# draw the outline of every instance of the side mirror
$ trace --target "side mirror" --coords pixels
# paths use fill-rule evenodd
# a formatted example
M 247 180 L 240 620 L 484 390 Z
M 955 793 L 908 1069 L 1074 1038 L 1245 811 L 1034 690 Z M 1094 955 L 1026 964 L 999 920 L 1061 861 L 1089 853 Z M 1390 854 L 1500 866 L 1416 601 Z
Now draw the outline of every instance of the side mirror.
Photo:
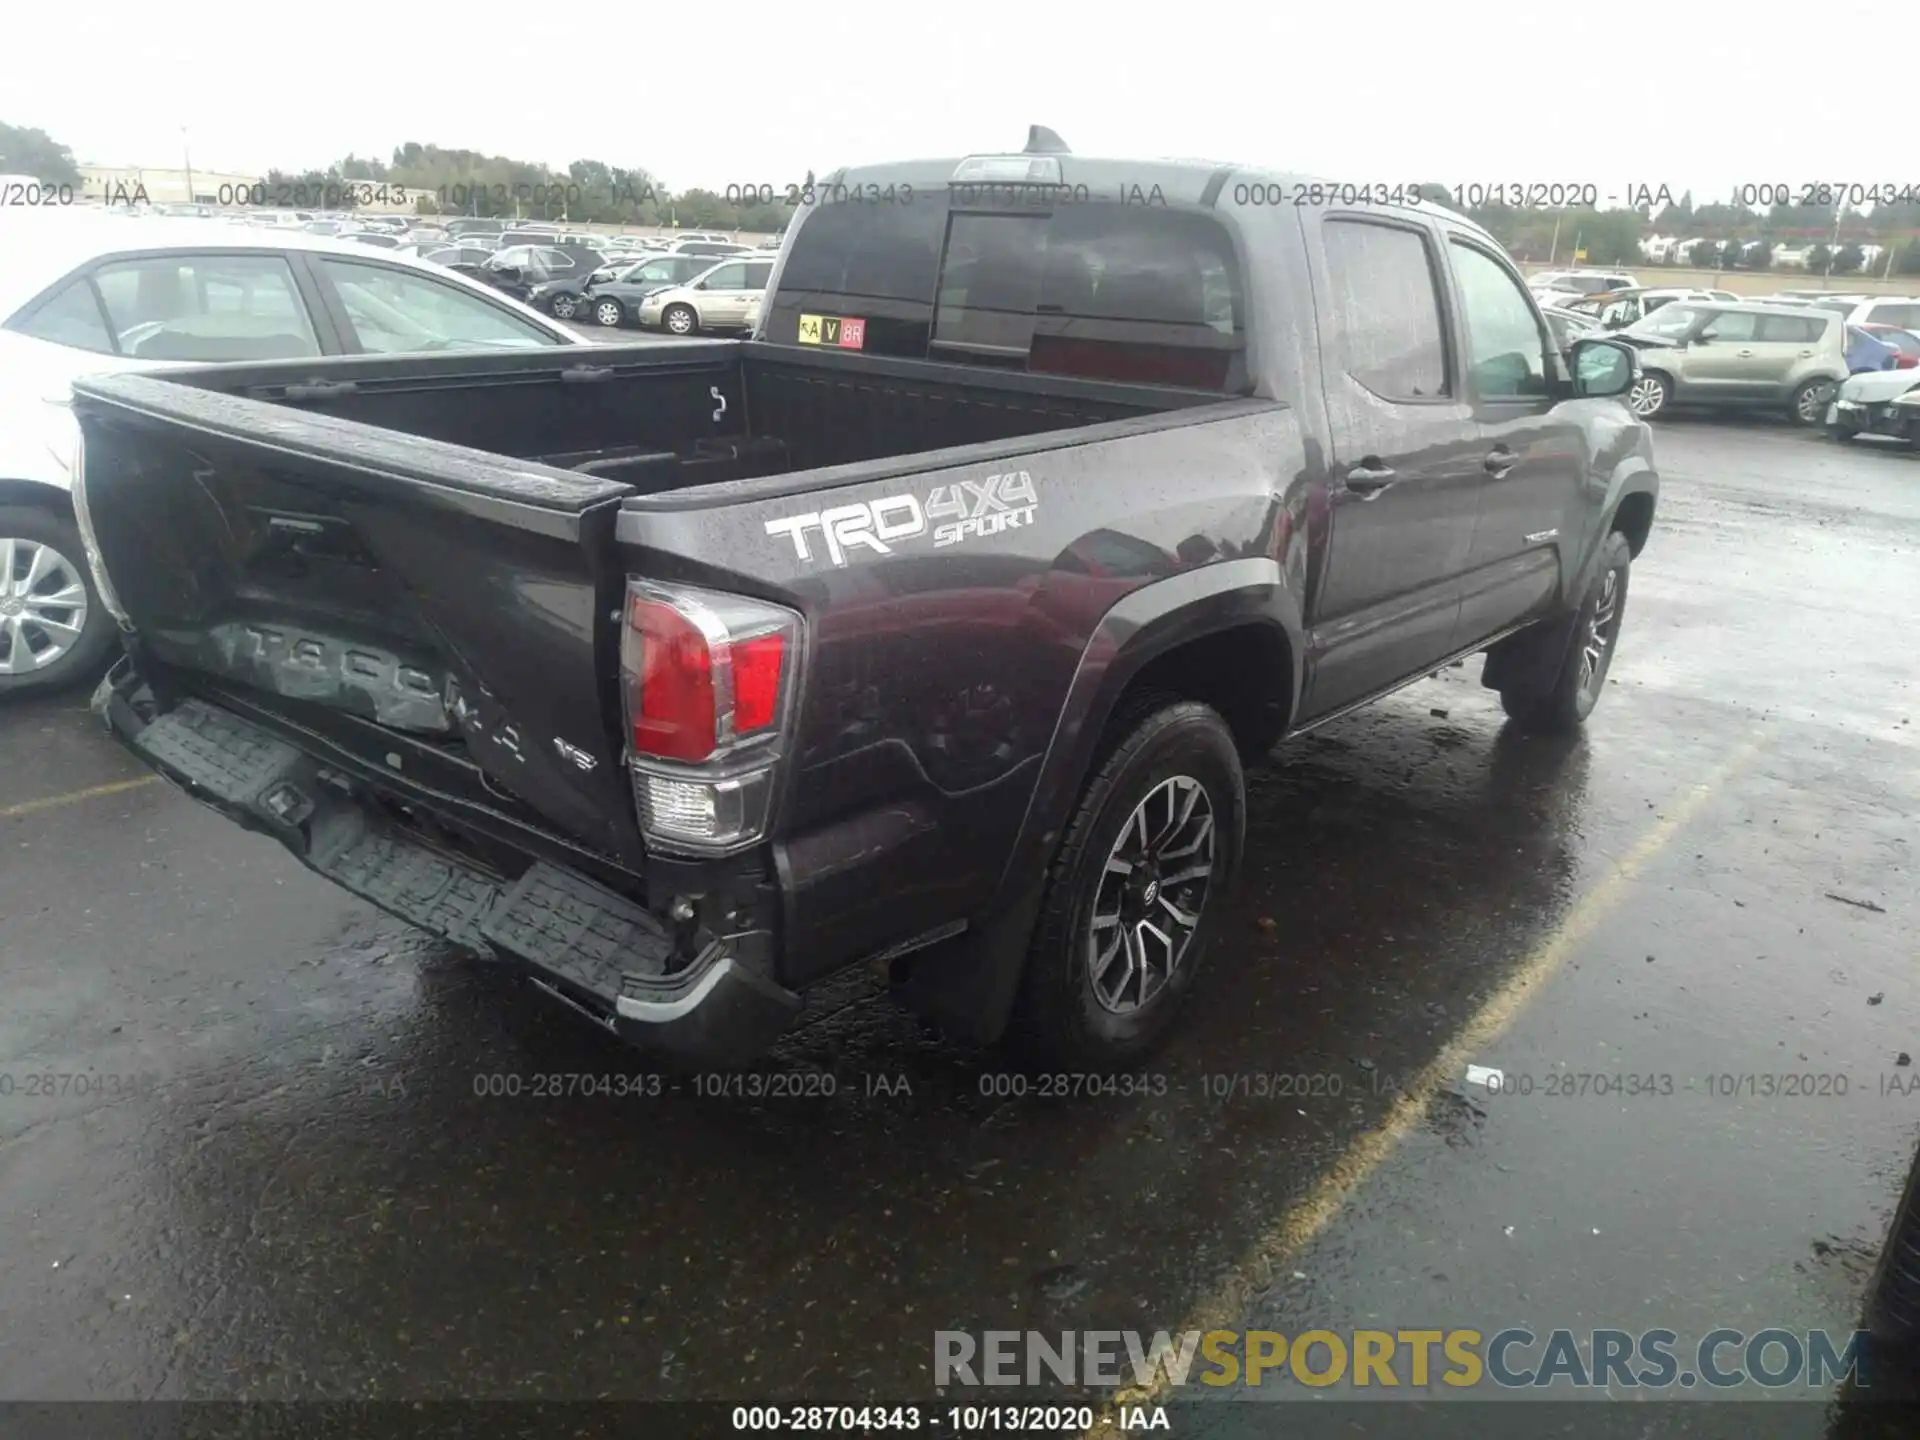
M 1634 352 L 1628 346 L 1606 339 L 1588 338 L 1575 341 L 1570 352 L 1570 365 L 1576 398 L 1595 398 L 1622 395 L 1632 386 L 1637 368 Z
M 696 283 L 693 288 L 703 291 L 709 288 L 708 282 L 703 280 Z

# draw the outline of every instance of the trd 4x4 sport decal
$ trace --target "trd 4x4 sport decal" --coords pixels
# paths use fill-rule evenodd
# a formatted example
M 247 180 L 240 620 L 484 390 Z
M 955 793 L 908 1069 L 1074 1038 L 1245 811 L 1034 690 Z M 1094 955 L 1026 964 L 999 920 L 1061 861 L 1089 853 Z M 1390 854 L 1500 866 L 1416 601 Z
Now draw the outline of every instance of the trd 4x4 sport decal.
M 812 542 L 815 532 L 833 566 L 845 567 L 849 552 L 860 546 L 881 555 L 892 555 L 894 544 L 924 535 L 932 527 L 934 549 L 1031 524 L 1038 504 L 1030 473 L 1022 470 L 934 487 L 924 502 L 908 492 L 765 522 L 766 534 L 790 537 L 798 560 L 816 560 Z

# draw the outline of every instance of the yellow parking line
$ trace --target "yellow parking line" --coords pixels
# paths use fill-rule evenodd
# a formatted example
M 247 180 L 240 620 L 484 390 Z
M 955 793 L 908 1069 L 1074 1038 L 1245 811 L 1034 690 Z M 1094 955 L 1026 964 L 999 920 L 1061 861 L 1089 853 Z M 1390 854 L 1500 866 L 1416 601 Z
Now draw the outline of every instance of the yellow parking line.
M 1360 1135 L 1304 1195 L 1251 1244 L 1220 1287 L 1197 1303 L 1173 1333 L 1239 1328 L 1258 1292 L 1253 1276 L 1276 1269 L 1306 1246 L 1334 1218 L 1346 1202 L 1421 1121 L 1437 1093 L 1462 1077 L 1469 1060 L 1478 1061 L 1611 909 L 1650 860 L 1665 848 L 1732 775 L 1745 766 L 1770 738 L 1771 726 L 1753 733 L 1679 800 L 1590 891 L 1573 905 L 1555 929 L 1426 1066 L 1419 1070 L 1378 1126 Z M 1171 1388 L 1163 1370 L 1152 1386 L 1126 1389 L 1115 1395 L 1109 1405 L 1164 1403 Z M 1109 1409 L 1088 1434 L 1109 1435 L 1114 1422 Z
M 132 779 L 107 783 L 36 800 L 0 807 L 0 820 L 19 817 L 132 790 L 158 782 L 159 776 L 148 775 Z

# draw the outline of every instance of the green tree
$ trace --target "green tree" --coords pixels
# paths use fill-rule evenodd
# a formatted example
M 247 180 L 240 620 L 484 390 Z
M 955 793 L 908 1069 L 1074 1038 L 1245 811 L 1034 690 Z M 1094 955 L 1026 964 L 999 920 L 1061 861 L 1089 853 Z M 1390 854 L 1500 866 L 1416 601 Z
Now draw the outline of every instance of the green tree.
M 1818 274 L 1832 273 L 1834 253 L 1825 243 L 1814 244 L 1807 254 L 1806 267 L 1809 273 Z
M 1773 241 L 1765 237 L 1753 242 L 1751 249 L 1741 256 L 1739 262 L 1746 269 L 1762 271 L 1771 269 L 1772 261 Z
M 0 172 L 31 176 L 45 184 L 79 186 L 81 177 L 69 147 L 57 143 L 42 129 L 17 127 L 0 123 Z
M 1896 252 L 1893 264 L 1893 272 L 1903 276 L 1920 275 L 1920 239 L 1908 239 Z
M 1855 243 L 1847 243 L 1833 253 L 1831 264 L 1831 273 L 1844 275 L 1858 273 L 1862 266 L 1864 259 L 1862 247 Z

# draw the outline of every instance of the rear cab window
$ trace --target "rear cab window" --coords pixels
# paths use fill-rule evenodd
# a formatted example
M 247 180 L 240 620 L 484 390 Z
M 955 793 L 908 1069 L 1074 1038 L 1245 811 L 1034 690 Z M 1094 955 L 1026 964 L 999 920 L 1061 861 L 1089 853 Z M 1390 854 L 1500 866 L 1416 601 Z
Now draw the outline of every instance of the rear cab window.
M 1230 391 L 1245 387 L 1245 304 L 1238 261 L 1226 226 L 1211 212 L 1174 206 L 1089 202 L 997 208 L 954 203 L 950 191 L 931 191 L 906 204 L 853 200 L 823 205 L 805 215 L 788 250 L 764 334 L 773 343 L 803 344 L 824 333 L 856 337 L 865 353 L 1112 381 Z M 819 328 L 825 318 L 864 323 Z

